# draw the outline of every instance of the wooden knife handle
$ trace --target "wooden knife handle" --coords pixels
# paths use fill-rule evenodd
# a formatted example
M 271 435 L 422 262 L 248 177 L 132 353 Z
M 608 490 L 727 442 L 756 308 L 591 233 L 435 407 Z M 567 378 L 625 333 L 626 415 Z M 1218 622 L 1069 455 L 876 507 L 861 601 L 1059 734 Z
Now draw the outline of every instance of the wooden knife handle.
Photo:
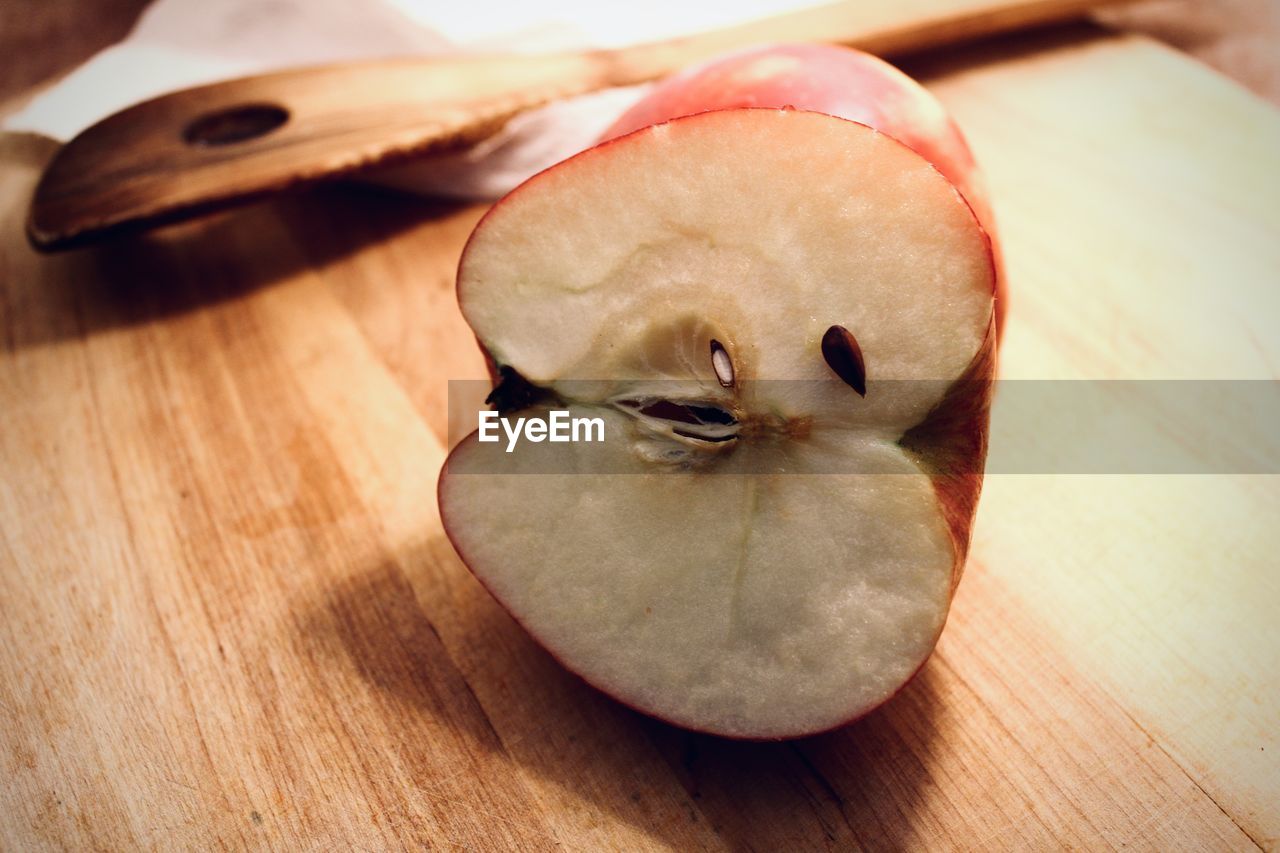
M 237 79 L 171 93 L 120 111 L 82 132 L 63 147 L 46 169 L 32 200 L 27 226 L 30 242 L 42 251 L 69 248 L 115 233 L 188 218 L 364 168 L 469 145 L 497 131 L 511 116 L 549 101 L 613 86 L 645 82 L 728 49 L 768 42 L 827 40 L 890 55 L 1032 25 L 1075 18 L 1112 0 L 900 0 L 894 3 L 841 2 L 686 38 L 616 50 L 553 55 L 402 59 L 307 68 Z

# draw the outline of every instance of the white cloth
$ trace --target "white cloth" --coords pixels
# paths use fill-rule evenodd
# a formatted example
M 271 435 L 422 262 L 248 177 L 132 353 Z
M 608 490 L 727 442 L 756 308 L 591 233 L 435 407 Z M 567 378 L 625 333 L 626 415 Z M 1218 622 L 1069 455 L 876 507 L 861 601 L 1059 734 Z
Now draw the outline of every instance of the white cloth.
M 731 4 L 660 0 L 624 4 L 584 0 L 525 2 L 493 0 L 155 0 L 126 40 L 97 54 L 5 122 L 5 129 L 39 133 L 64 141 L 104 117 L 137 102 L 172 90 L 283 68 L 345 60 L 410 55 L 453 55 L 471 52 L 537 52 L 618 46 L 691 34 L 814 4 L 814 0 L 741 0 Z M 425 160 L 370 176 L 377 181 L 435 194 L 482 198 L 498 197 L 530 175 L 590 145 L 606 127 L 642 93 L 644 86 L 591 94 L 517 116 L 503 131 L 465 152 Z

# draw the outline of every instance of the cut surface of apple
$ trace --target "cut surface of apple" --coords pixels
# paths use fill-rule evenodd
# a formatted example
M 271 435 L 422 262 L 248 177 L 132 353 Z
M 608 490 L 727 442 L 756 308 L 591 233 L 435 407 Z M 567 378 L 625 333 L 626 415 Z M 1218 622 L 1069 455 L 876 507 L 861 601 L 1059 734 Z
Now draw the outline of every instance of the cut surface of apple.
M 657 83 L 649 93 L 615 121 L 604 133 L 605 140 L 670 119 L 708 111 L 752 107 L 795 107 L 860 122 L 896 138 L 930 162 L 959 189 L 992 240 L 997 269 L 996 310 L 997 334 L 1008 306 L 993 212 L 984 181 L 962 132 L 939 101 L 920 84 L 876 55 L 837 45 L 804 43 L 764 45 L 727 53 L 688 68 Z
M 646 128 L 598 146 L 534 177 L 498 204 L 477 226 L 459 268 L 459 297 L 463 312 L 505 379 L 493 395 L 510 418 L 544 416 L 553 408 L 604 422 L 604 442 L 485 444 L 474 433 L 453 450 L 440 480 L 441 511 L 450 539 L 471 570 L 527 630 L 569 668 L 624 703 L 681 726 L 735 737 L 776 739 L 821 731 L 858 717 L 888 699 L 923 664 L 938 638 L 963 561 L 985 454 L 987 387 L 992 367 L 993 265 L 989 241 L 955 188 L 924 159 L 889 137 L 854 122 L 799 110 L 743 109 L 705 113 Z

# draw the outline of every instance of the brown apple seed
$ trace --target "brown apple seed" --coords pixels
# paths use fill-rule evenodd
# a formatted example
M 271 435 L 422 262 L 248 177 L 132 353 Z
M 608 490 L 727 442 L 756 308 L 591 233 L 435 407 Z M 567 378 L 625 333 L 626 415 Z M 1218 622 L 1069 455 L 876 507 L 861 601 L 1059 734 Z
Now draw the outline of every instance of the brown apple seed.
M 866 374 L 864 360 L 859 344 L 851 332 L 843 326 L 833 325 L 824 334 L 821 344 L 822 354 L 826 362 L 836 375 L 862 397 L 866 397 Z

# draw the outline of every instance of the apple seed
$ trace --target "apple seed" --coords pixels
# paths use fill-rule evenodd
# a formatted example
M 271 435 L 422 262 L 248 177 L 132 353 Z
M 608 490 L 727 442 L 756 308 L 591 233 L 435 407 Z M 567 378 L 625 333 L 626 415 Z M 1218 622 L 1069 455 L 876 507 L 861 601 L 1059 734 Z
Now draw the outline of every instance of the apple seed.
M 839 377 L 862 397 L 866 397 L 866 376 L 864 360 L 860 347 L 852 333 L 843 326 L 833 325 L 824 334 L 821 344 L 821 351 L 826 362 Z
M 733 387 L 735 378 L 733 364 L 726 350 L 719 341 L 712 339 L 710 343 L 710 349 L 713 368 L 720 385 L 726 388 Z

